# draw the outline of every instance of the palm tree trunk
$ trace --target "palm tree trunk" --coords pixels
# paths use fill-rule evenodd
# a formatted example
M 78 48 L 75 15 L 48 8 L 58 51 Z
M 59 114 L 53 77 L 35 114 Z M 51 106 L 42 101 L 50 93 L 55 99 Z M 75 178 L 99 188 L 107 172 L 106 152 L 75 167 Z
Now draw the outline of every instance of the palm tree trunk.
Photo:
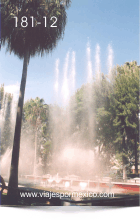
M 17 111 L 16 122 L 15 129 L 13 146 L 11 163 L 10 174 L 8 188 L 8 203 L 13 204 L 17 204 L 18 192 L 18 165 L 19 159 L 20 141 L 21 132 L 22 114 L 23 107 L 25 88 L 26 84 L 27 72 L 27 68 L 29 61 L 29 52 L 27 51 L 24 56 L 23 70 L 22 75 L 19 97 Z

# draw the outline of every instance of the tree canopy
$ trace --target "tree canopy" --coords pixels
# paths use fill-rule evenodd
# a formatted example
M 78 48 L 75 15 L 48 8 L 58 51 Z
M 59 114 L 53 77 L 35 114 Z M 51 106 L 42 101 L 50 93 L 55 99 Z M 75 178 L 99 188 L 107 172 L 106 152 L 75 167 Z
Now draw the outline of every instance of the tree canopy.
M 13 52 L 21 58 L 24 58 L 25 52 L 29 51 L 29 55 L 32 56 L 39 54 L 43 55 L 45 51 L 46 53 L 50 52 L 56 47 L 57 43 L 63 36 L 67 19 L 66 10 L 70 5 L 70 0 L 63 1 L 61 0 L 6 0 L 2 0 L 1 19 L 1 30 L 2 28 L 1 37 L 1 43 L 7 46 L 7 51 Z M 50 27 L 57 19 L 56 26 L 58 27 Z M 17 22 L 17 26 L 16 26 L 15 22 Z M 44 26 L 46 21 L 46 27 Z M 40 24 L 36 23 L 40 22 Z M 17 17 L 17 21 L 16 20 Z

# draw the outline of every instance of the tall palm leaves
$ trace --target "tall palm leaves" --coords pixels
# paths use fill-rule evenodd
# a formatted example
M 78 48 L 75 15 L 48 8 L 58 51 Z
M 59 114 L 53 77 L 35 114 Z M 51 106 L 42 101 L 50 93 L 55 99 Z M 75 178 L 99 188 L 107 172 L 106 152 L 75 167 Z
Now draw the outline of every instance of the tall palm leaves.
M 9 199 L 11 198 L 11 203 L 15 203 L 17 199 L 18 177 L 18 163 L 19 157 L 20 139 L 21 129 L 22 113 L 24 97 L 26 82 L 27 72 L 27 68 L 29 61 L 30 57 L 41 54 L 42 55 L 46 52 L 50 52 L 56 47 L 58 40 L 62 38 L 64 31 L 66 23 L 66 13 L 65 9 L 70 5 L 70 0 L 7 0 L 2 0 L 1 19 L 1 25 L 2 29 L 1 38 L 1 43 L 7 46 L 7 50 L 16 54 L 20 58 L 24 58 L 23 70 L 18 105 L 16 122 L 14 139 L 12 157 L 8 191 Z M 51 27 L 54 15 L 57 19 L 57 27 L 53 28 Z M 26 22 L 22 22 L 24 17 L 25 18 Z M 44 26 L 44 19 L 46 23 Z M 40 24 L 37 23 L 40 22 Z
M 30 122 L 35 129 L 35 148 L 34 165 L 34 177 L 36 174 L 36 163 L 37 141 L 37 135 L 38 129 L 41 123 L 42 122 L 46 120 L 47 107 L 49 106 L 45 105 L 44 104 L 44 100 L 37 97 L 35 100 L 31 99 L 31 100 L 25 103 L 24 108 L 25 116 L 26 120 Z
M 46 111 L 45 106 L 47 105 L 44 105 L 44 100 L 37 97 L 34 101 L 34 99 L 32 99 L 26 102 L 24 106 L 25 114 L 25 118 L 34 126 L 36 125 L 36 121 L 40 119 L 40 120 L 44 120 L 46 115 Z
M 65 5 L 61 3 L 62 1 L 58 1 L 36 0 L 21 0 L 23 1 L 17 0 L 7 0 L 4 7 L 2 9 L 2 42 L 3 44 L 7 43 L 7 49 L 13 52 L 21 58 L 23 58 L 26 51 L 29 50 L 29 55 L 32 56 L 39 54 L 43 55 L 44 52 L 49 52 L 53 50 L 56 46 L 58 41 L 63 35 L 66 23 L 66 16 Z M 27 18 L 28 26 L 26 27 L 21 27 L 26 25 L 26 23 L 21 23 L 23 15 Z M 50 27 L 55 20 L 53 17 L 54 15 L 57 19 L 57 28 Z M 13 17 L 17 17 L 17 28 L 15 22 L 16 18 Z M 45 17 L 46 17 L 47 23 L 45 28 Z M 37 24 L 38 21 L 42 24 Z M 33 21 L 31 20 L 33 16 Z M 31 23 L 34 22 L 34 25 Z M 60 4 L 56 3 L 60 2 Z

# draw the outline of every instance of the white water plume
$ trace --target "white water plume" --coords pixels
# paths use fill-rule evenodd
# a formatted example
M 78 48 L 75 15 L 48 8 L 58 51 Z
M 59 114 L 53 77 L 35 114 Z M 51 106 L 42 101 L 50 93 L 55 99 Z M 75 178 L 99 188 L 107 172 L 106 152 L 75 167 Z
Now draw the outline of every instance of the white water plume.
M 89 43 L 88 42 L 86 51 L 87 53 L 87 82 L 90 83 L 91 83 L 93 78 L 92 75 L 92 68 L 91 55 L 91 51 Z
M 15 101 L 19 100 L 18 99 L 19 94 L 20 84 L 18 82 L 15 84 L 9 85 L 4 87 L 5 92 L 8 93 L 12 94 Z
M 108 74 L 110 80 L 111 78 L 111 72 L 113 65 L 113 50 L 111 45 L 109 43 L 108 48 L 108 58 L 107 62 L 108 66 Z
M 65 106 L 68 102 L 69 98 L 69 93 L 68 78 L 68 71 L 69 57 L 69 51 L 66 56 L 64 67 L 64 76 L 63 80 L 62 91 L 63 103 Z
M 11 159 L 12 149 L 8 148 L 7 148 L 6 152 L 4 154 L 1 158 L 0 165 L 1 163 L 1 175 L 4 176 L 8 177 L 9 175 L 10 167 Z
M 6 117 L 7 108 L 8 104 L 8 95 L 7 97 L 5 92 L 4 91 L 3 98 L 3 99 L 0 111 L 0 127 L 2 131 Z
M 75 53 L 73 50 L 72 55 L 72 65 L 71 63 L 72 66 L 71 71 L 72 85 L 72 92 L 76 91 L 75 90 L 75 78 L 76 74 L 75 65 Z
M 56 99 L 57 102 L 58 97 L 59 83 L 58 79 L 59 81 L 59 59 L 57 59 L 55 63 L 55 82 L 54 87 Z
M 100 57 L 100 47 L 98 43 L 96 46 L 95 60 L 95 69 L 96 79 L 99 80 L 101 79 L 101 70 Z
M 17 101 L 13 100 L 15 99 L 13 97 L 11 104 L 11 122 L 13 126 L 14 127 L 15 127 L 16 117 L 17 105 Z
M 92 175 L 93 171 L 93 168 L 95 164 L 94 156 L 94 152 L 91 150 L 79 148 L 78 149 L 76 145 L 67 144 L 65 147 L 54 155 L 53 161 L 55 169 L 58 173 L 63 167 L 63 175 L 77 175 L 82 177 L 83 178 L 88 178 Z
M 90 144 L 93 137 L 93 130 L 94 126 L 93 119 L 93 112 L 92 103 L 91 105 L 93 97 L 92 96 L 92 89 L 93 91 L 92 85 L 93 81 L 92 68 L 91 55 L 91 51 L 90 46 L 88 41 L 87 47 L 87 51 L 86 49 L 87 55 L 87 82 L 88 84 L 85 91 L 84 96 L 85 101 L 83 102 L 86 102 L 87 110 L 87 115 L 84 117 L 87 117 L 89 130 L 89 134 L 88 139 Z M 83 123 L 86 123 L 84 122 L 85 120 L 83 119 Z M 85 126 L 84 124 L 83 127 Z

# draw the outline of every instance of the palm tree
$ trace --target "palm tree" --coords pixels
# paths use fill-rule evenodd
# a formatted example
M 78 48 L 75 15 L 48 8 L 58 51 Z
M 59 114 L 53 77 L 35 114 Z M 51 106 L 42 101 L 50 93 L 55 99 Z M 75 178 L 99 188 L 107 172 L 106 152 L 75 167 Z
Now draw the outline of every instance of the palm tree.
M 23 67 L 18 104 L 16 120 L 15 131 L 13 145 L 12 157 L 11 164 L 9 181 L 8 190 L 9 202 L 13 204 L 17 202 L 18 186 L 18 164 L 19 158 L 20 140 L 21 128 L 22 114 L 26 81 L 27 73 L 27 69 L 29 62 L 30 57 L 33 57 L 38 54 L 42 56 L 45 52 L 48 53 L 52 51 L 56 47 L 57 43 L 63 36 L 67 18 L 66 13 L 66 8 L 70 7 L 71 0 L 7 0 L 1 0 L 1 25 L 2 29 L 1 38 L 1 44 L 6 46 L 7 51 L 13 52 L 16 55 L 21 59 L 24 59 L 23 63 Z M 54 15 L 57 19 L 57 28 L 52 28 L 51 25 L 55 20 Z M 41 22 L 41 24 L 37 24 L 37 22 Z
M 46 121 L 46 116 L 48 108 L 48 105 L 44 104 L 44 100 L 37 97 L 35 100 L 32 99 L 26 102 L 24 106 L 24 112 L 25 120 L 29 121 L 34 128 L 35 130 L 35 149 L 34 164 L 34 168 L 33 175 L 36 176 L 36 162 L 37 146 L 37 139 L 39 126 L 40 126 L 42 122 Z

